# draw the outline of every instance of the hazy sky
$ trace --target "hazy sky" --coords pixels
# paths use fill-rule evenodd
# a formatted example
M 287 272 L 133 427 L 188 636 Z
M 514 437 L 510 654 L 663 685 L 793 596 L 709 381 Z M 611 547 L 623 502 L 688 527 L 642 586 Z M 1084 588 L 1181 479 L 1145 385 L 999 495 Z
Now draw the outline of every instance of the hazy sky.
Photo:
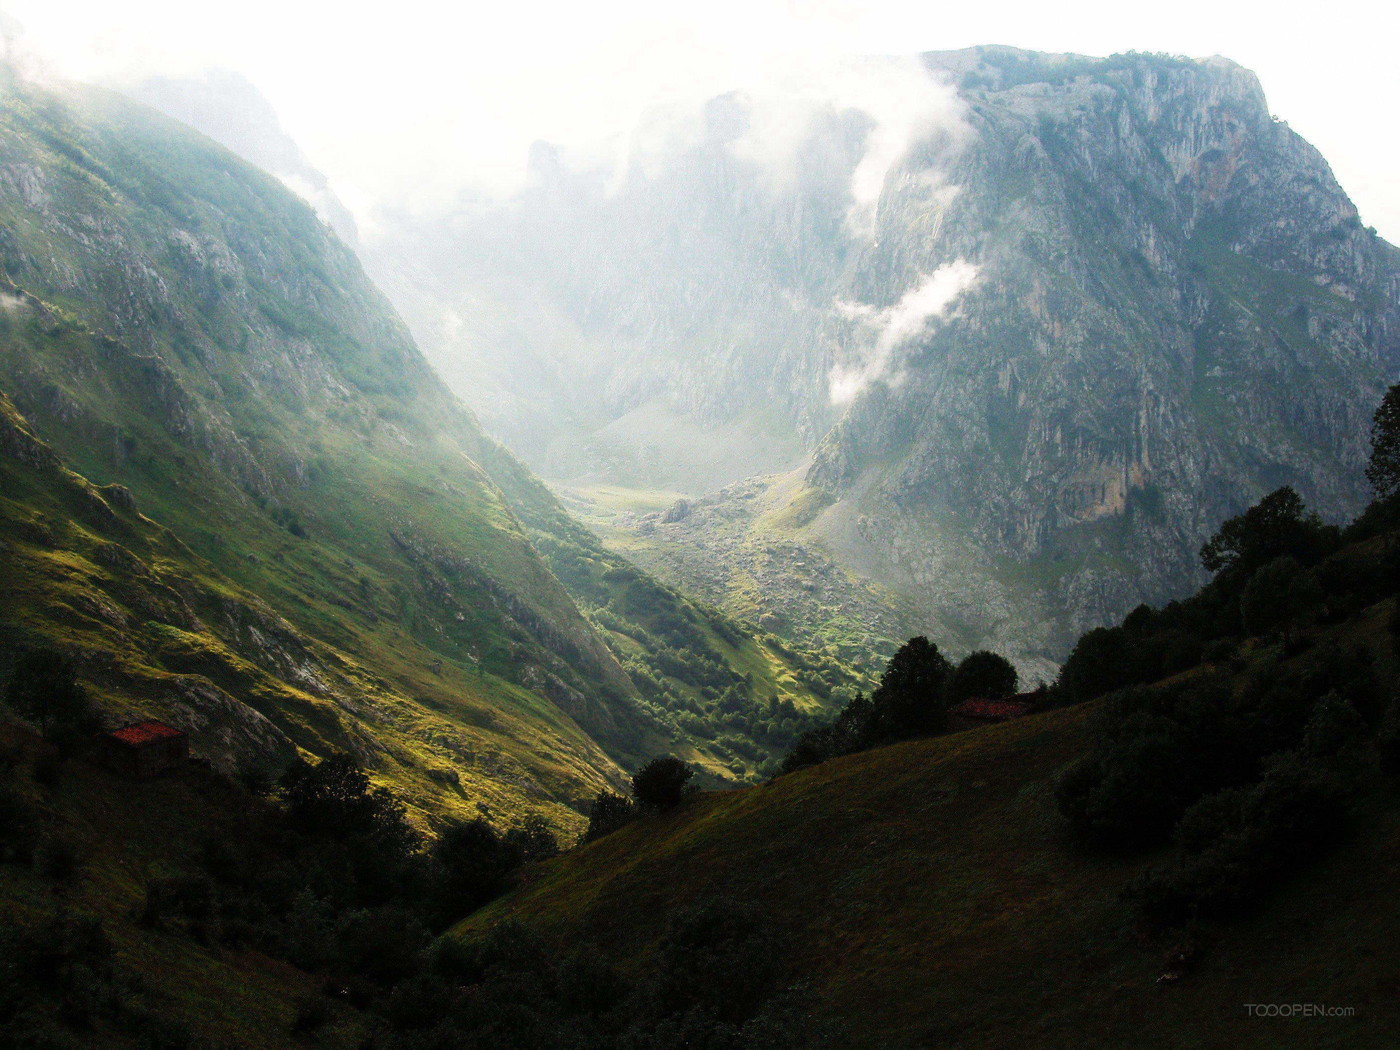
M 417 0 L 359 5 L 260 0 L 217 5 L 182 0 L 0 0 L 0 7 L 26 26 L 32 43 L 63 73 L 84 78 L 224 66 L 244 72 L 273 101 L 288 129 L 353 207 L 404 196 L 430 200 L 468 183 L 499 192 L 519 180 L 528 143 L 540 137 L 580 146 L 622 136 L 655 101 L 683 104 L 736 87 L 802 84 L 836 93 L 860 54 L 901 54 L 990 43 L 1098 55 L 1127 50 L 1229 56 L 1259 73 L 1273 111 L 1321 149 L 1368 223 L 1400 242 L 1400 140 L 1393 113 L 1400 96 L 1400 65 L 1393 57 L 1400 31 L 1400 5 L 1341 1 L 1322 6 L 1183 0 L 1157 4 L 1008 2 L 950 5 L 892 0 L 720 0 L 670 5 L 654 0 L 458 3 Z

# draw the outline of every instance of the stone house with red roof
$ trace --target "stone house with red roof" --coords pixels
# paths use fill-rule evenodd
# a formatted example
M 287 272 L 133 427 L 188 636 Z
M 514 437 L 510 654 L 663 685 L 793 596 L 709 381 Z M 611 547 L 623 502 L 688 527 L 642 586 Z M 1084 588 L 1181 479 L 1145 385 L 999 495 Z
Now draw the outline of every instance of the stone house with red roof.
M 976 698 L 970 699 L 948 710 L 948 725 L 950 730 L 959 731 L 1016 719 L 1032 713 L 1041 694 L 1037 692 L 1020 694 L 1009 698 L 996 700 Z
M 98 757 L 102 764 L 115 772 L 133 779 L 149 779 L 184 766 L 189 756 L 188 735 L 157 720 L 144 720 L 101 735 L 98 739 Z

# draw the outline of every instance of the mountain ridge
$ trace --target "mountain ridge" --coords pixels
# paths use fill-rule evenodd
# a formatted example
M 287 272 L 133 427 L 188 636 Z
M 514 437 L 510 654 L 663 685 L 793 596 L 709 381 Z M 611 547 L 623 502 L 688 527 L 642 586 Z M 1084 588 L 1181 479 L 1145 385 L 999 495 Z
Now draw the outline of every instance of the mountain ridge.
M 298 746 L 318 755 L 362 718 L 397 711 L 392 756 L 360 738 L 359 757 L 429 806 L 472 806 L 462 778 L 505 814 L 541 805 L 560 826 L 577 825 L 585 800 L 647 754 L 674 747 L 723 780 L 749 776 L 763 757 L 753 742 L 752 716 L 767 718 L 773 693 L 816 711 L 826 704 L 810 687 L 821 673 L 844 681 L 838 665 L 783 653 L 602 552 L 439 382 L 352 253 L 286 187 L 189 129 L 109 92 L 71 87 L 37 87 L 8 74 L 0 123 L 0 260 L 5 276 L 0 386 L 64 464 L 81 476 L 120 483 L 145 513 L 181 538 L 172 570 L 205 598 L 229 586 L 270 606 L 292 631 L 255 616 L 177 621 L 165 636 L 131 628 L 165 662 L 205 668 L 226 683 L 243 662 L 266 665 L 273 693 L 316 683 L 317 671 L 278 661 L 278 646 L 327 645 L 340 669 L 315 685 L 333 697 L 341 729 L 326 735 L 305 723 L 289 727 Z M 691 663 L 658 669 L 646 625 L 664 624 L 697 637 Z M 587 617 L 539 553 L 547 543 L 556 562 L 567 554 L 596 585 Z M 223 765 L 286 759 L 285 742 L 262 757 L 196 738 Z M 59 620 L 38 618 L 20 644 L 75 643 Z M 112 606 L 104 571 L 82 567 L 84 600 Z M 719 731 L 708 713 L 728 688 L 740 723 Z M 682 703 L 702 709 L 685 716 L 709 734 L 678 727 Z M 605 636 L 592 618 L 610 610 L 616 630 Z M 58 530 L 85 548 L 81 524 Z M 127 643 L 123 659 L 145 662 Z

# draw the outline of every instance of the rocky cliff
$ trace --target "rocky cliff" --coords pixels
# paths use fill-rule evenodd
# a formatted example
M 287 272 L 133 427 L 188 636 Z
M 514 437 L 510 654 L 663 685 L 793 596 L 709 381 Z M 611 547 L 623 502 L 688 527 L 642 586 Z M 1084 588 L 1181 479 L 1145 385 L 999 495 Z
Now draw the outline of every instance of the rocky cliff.
M 549 477 L 702 493 L 756 474 L 802 471 L 809 486 L 833 497 L 800 530 L 858 576 L 897 588 L 925 613 L 901 624 L 1053 661 L 1077 631 L 1191 586 L 1197 546 L 1219 521 L 1279 484 L 1291 484 L 1327 516 L 1351 513 L 1365 495 L 1362 471 L 1369 414 L 1400 361 L 1400 254 L 1364 226 L 1318 152 L 1271 115 L 1256 77 L 1232 62 L 1133 55 L 1096 59 L 989 47 L 923 57 L 929 76 L 957 94 L 956 119 L 940 122 L 889 168 L 861 223 L 853 223 L 853 183 L 879 129 L 856 110 L 820 113 L 782 180 L 738 150 L 755 115 L 743 97 L 718 98 L 706 110 L 703 133 L 686 148 L 610 181 L 568 170 L 548 147 L 536 149 L 534 185 L 510 205 L 465 207 L 434 227 L 406 219 L 365 252 L 434 359 L 495 430 Z M 634 542 L 634 556 L 662 568 L 675 553 Z
M 1159 600 L 1179 590 L 1195 571 L 1195 548 L 1220 520 L 1280 484 L 1291 484 L 1328 516 L 1354 512 L 1364 496 L 1362 474 L 1370 413 L 1400 361 L 1400 254 L 1365 227 L 1317 151 L 1271 116 L 1255 76 L 1222 58 L 1197 62 L 1137 56 L 1100 61 L 987 49 L 928 58 L 931 67 L 957 76 L 972 134 L 939 167 L 942 184 L 960 188 L 934 210 L 913 180 L 887 185 L 877 218 L 879 251 L 854 279 L 896 290 L 956 259 L 976 266 L 976 276 L 943 320 L 906 344 L 881 384 L 870 384 L 818 449 L 808 480 L 885 510 L 861 535 L 919 577 L 936 570 L 937 553 L 920 543 L 918 523 L 927 521 L 1012 567 L 1033 569 L 1051 611 L 1076 629 L 1114 617 L 1139 600 Z

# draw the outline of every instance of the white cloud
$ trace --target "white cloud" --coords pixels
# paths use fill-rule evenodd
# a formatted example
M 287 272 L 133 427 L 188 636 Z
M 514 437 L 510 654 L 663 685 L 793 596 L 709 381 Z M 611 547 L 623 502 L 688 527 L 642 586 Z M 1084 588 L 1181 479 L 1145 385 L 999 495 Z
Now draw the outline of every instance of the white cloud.
M 921 337 L 934 321 L 945 316 L 955 301 L 974 285 L 980 276 L 980 268 L 971 262 L 960 259 L 937 268 L 932 274 L 926 275 L 894 305 L 879 309 L 867 304 L 839 301 L 835 307 L 837 315 L 857 325 L 860 330 L 860 340 L 855 363 L 834 366 L 828 377 L 829 395 L 833 404 L 846 405 L 876 381 L 894 381 L 897 351 Z
M 819 56 L 786 56 L 786 61 L 764 70 L 761 80 L 740 86 L 750 114 L 748 131 L 732 145 L 737 156 L 757 163 L 776 183 L 783 184 L 795 175 L 797 156 L 819 118 L 848 111 L 864 113 L 871 123 L 863 155 L 851 175 L 849 226 L 854 235 L 871 236 L 878 202 L 890 172 L 921 139 L 940 132 L 951 142 L 961 142 L 968 133 L 961 100 L 952 86 L 934 78 L 916 57 L 823 55 Z

